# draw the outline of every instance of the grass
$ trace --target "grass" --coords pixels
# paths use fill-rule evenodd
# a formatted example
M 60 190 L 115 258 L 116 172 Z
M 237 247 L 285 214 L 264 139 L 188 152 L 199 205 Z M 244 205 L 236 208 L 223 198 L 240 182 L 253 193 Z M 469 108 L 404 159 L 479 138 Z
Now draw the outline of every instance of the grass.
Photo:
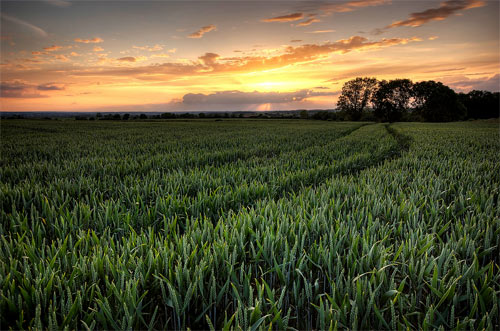
M 91 122 L 10 120 L 1 122 L 0 215 L 0 329 L 22 329 L 270 329 L 499 329 L 500 261 L 500 145 L 497 122 L 484 121 L 446 124 L 398 123 L 391 125 L 347 122 L 230 120 L 226 121 Z

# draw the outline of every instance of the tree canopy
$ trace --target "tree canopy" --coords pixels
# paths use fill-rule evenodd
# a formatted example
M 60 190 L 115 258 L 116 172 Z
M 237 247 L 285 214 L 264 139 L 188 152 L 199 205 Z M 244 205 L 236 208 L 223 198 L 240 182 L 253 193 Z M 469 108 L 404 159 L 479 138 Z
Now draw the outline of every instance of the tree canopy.
M 373 114 L 378 121 L 387 121 L 391 122 L 405 120 L 437 122 L 454 121 L 470 118 L 474 119 L 499 117 L 499 92 L 475 91 L 457 94 L 454 90 L 440 82 L 430 81 L 423 81 L 415 83 L 408 79 L 396 79 L 388 81 L 384 80 L 380 81 L 374 78 L 364 77 L 358 77 L 345 83 L 337 104 L 337 108 L 348 116 L 350 120 L 359 120 L 363 118 L 370 118 L 369 112 Z
M 392 122 L 401 120 L 403 114 L 407 112 L 409 108 L 410 100 L 412 96 L 412 82 L 408 79 L 394 79 L 396 80 L 386 81 L 384 80 L 379 82 L 378 87 L 372 98 L 372 102 L 374 106 L 375 115 L 379 120 Z
M 345 83 L 342 89 L 342 93 L 338 101 L 338 107 L 349 115 L 352 120 L 359 120 L 363 112 L 371 100 L 372 96 L 376 89 L 377 81 L 375 78 L 362 77 L 358 77 Z

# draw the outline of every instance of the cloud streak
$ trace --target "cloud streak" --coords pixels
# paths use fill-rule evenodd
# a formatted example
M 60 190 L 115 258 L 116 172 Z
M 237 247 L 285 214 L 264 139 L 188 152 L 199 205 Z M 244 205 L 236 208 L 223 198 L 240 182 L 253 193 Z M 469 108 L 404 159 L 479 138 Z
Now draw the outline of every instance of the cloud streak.
M 318 30 L 306 32 L 307 33 L 315 34 L 324 33 L 331 33 L 336 31 L 332 29 L 328 29 L 330 30 Z
M 45 2 L 49 4 L 57 7 L 64 8 L 71 6 L 71 2 L 62 0 L 42 0 Z
M 136 58 L 131 56 L 130 57 L 126 57 L 118 58 L 117 61 L 124 62 L 136 62 Z
M 311 17 L 306 20 L 298 23 L 296 26 L 300 27 L 307 26 L 311 25 L 312 23 L 316 23 L 321 21 L 314 16 L 316 15 L 311 15 L 309 16 Z
M 331 15 L 335 13 L 341 13 L 350 12 L 361 9 L 367 7 L 377 6 L 381 5 L 390 4 L 392 0 L 353 0 L 342 3 L 336 2 L 319 1 L 315 1 L 310 3 L 305 2 L 302 7 L 304 11 L 312 11 L 314 12 L 318 11 L 322 13 L 322 15 L 327 16 Z
M 37 86 L 37 90 L 44 91 L 53 91 L 64 90 L 65 88 L 64 86 L 59 84 L 53 83 L 46 83 Z
M 0 17 L 4 20 L 23 26 L 27 28 L 37 35 L 41 36 L 42 37 L 47 37 L 48 35 L 46 31 L 45 31 L 41 28 L 23 20 L 1 13 Z
M 91 43 L 102 43 L 103 41 L 104 40 L 98 37 L 95 37 L 91 39 L 84 39 L 78 38 L 74 39 L 75 42 L 88 44 Z
M 304 14 L 299 12 L 300 13 L 294 13 L 286 15 L 263 19 L 262 22 L 288 22 L 300 20 L 304 18 Z
M 434 8 L 428 9 L 424 11 L 412 13 L 408 16 L 410 17 L 405 20 L 397 21 L 385 27 L 385 29 L 390 29 L 390 28 L 406 26 L 409 27 L 418 27 L 432 21 L 440 21 L 444 20 L 448 17 L 460 11 L 484 6 L 485 2 L 481 0 L 448 0 L 443 2 L 442 2 L 438 8 Z
M 145 50 L 152 52 L 163 50 L 163 47 L 161 45 L 157 44 L 153 45 L 155 46 L 133 46 L 134 49 Z
M 201 27 L 198 31 L 194 32 L 189 35 L 188 34 L 188 38 L 202 38 L 204 34 L 205 34 L 211 31 L 215 31 L 216 30 L 216 26 L 212 24 L 212 25 L 205 26 Z
M 48 52 L 56 51 L 63 48 L 62 46 L 54 45 L 46 47 L 43 48 L 43 49 Z

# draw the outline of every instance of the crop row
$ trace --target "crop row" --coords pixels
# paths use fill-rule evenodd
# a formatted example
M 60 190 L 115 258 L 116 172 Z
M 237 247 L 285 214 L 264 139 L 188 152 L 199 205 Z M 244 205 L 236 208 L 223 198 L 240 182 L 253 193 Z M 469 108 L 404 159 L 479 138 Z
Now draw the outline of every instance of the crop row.
M 15 155 L 11 160 L 3 160 L 2 175 L 9 166 L 14 176 L 2 177 L 0 239 L 0 328 L 181 329 L 258 329 L 262 328 L 335 329 L 499 329 L 500 261 L 500 165 L 496 125 L 485 122 L 439 125 L 423 124 L 368 125 L 357 129 L 332 122 L 304 128 L 297 122 L 278 134 L 289 135 L 295 125 L 305 136 L 318 130 L 331 130 L 333 139 L 316 148 L 312 141 L 295 149 L 285 145 L 281 153 L 263 158 L 251 157 L 224 163 L 131 174 L 117 179 L 110 175 L 49 178 L 45 181 L 40 173 L 19 180 L 12 165 L 29 161 Z M 112 150 L 119 139 L 129 139 L 135 129 L 111 124 L 99 134 L 111 135 L 112 142 L 103 143 L 103 150 Z M 241 128 L 241 141 L 273 128 L 269 135 L 281 130 L 279 122 L 263 128 L 256 122 L 233 122 Z M 204 137 L 198 123 L 168 124 L 193 129 L 198 140 Z M 46 161 L 59 165 L 63 160 L 48 157 Z M 15 150 L 2 148 L 2 159 Z M 35 131 L 38 124 L 23 124 Z M 144 127 L 144 135 L 153 134 Z

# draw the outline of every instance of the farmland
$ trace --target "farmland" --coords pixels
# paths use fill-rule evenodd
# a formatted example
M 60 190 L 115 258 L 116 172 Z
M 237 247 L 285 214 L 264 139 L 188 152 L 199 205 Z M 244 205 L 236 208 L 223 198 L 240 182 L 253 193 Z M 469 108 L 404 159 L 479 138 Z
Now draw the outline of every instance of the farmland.
M 481 121 L 440 124 L 424 123 L 370 123 L 285 120 L 165 121 L 148 122 L 3 120 L 1 124 L 0 215 L 0 329 L 76 329 L 289 329 L 498 329 L 500 325 L 500 144 L 497 122 Z

